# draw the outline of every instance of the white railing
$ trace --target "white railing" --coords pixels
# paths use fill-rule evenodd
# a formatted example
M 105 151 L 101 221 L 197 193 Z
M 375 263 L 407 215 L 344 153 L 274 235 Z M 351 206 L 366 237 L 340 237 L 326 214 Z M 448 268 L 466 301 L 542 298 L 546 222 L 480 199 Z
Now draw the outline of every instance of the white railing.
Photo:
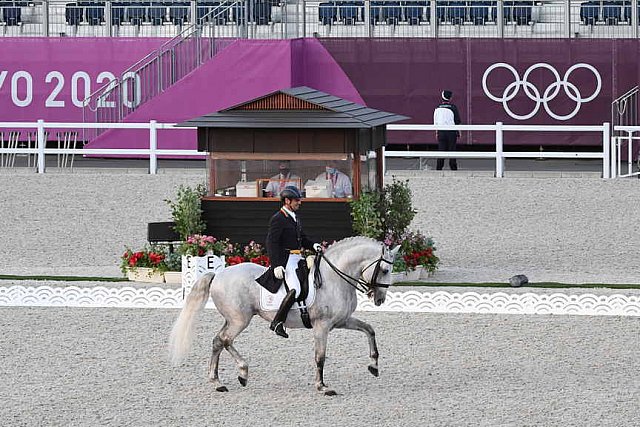
M 617 136 L 612 138 L 611 151 L 611 172 L 613 177 L 627 177 L 640 175 L 640 155 L 637 161 L 637 168 L 634 172 L 634 147 L 635 147 L 638 152 L 639 146 L 634 146 L 640 140 L 640 136 L 635 136 L 635 132 L 640 132 L 640 126 L 616 126 L 615 130 L 619 132 L 625 132 L 626 136 Z M 622 173 L 623 165 L 622 155 L 625 149 L 626 144 L 626 163 L 627 169 L 626 173 Z
M 174 123 L 159 123 L 153 119 L 147 123 L 68 123 L 46 122 L 42 119 L 35 122 L 0 122 L 0 129 L 37 129 L 36 148 L 5 148 L 0 146 L 0 155 L 7 154 L 18 154 L 37 155 L 37 173 L 45 173 L 45 155 L 49 154 L 84 155 L 140 155 L 149 157 L 149 174 L 156 174 L 158 156 L 164 155 L 205 157 L 206 153 L 195 150 L 175 149 L 157 149 L 157 130 L 162 129 L 173 129 L 177 130 L 196 129 L 188 127 L 176 127 Z M 55 129 L 149 129 L 149 149 L 130 149 L 126 148 L 110 149 L 70 148 L 46 148 L 45 133 L 46 128 Z
M 601 125 L 586 126 L 554 125 L 505 125 L 499 121 L 494 125 L 466 125 L 444 126 L 411 124 L 403 125 L 387 125 L 387 131 L 434 131 L 438 130 L 479 131 L 495 131 L 495 151 L 480 152 L 454 151 L 417 151 L 385 152 L 385 157 L 449 158 L 495 158 L 495 176 L 500 178 L 504 177 L 504 166 L 506 158 L 541 158 L 602 159 L 602 177 L 606 179 L 613 177 L 611 173 L 610 140 L 610 127 L 608 122 Z M 504 132 L 596 132 L 602 134 L 602 150 L 598 152 L 546 152 L 542 151 L 516 152 L 504 151 Z
M 611 157 L 611 148 L 615 139 L 611 139 L 609 122 L 594 126 L 545 125 L 505 125 L 499 122 L 491 125 L 466 125 L 444 126 L 413 124 L 387 126 L 388 131 L 430 131 L 443 130 L 476 131 L 495 131 L 495 151 L 476 152 L 466 151 L 416 151 L 386 152 L 384 157 L 451 158 L 495 158 L 495 176 L 500 178 L 504 177 L 505 158 L 537 158 L 602 159 L 602 178 L 611 178 L 616 176 L 615 156 Z M 37 155 L 37 173 L 45 173 L 45 154 L 88 155 L 136 155 L 149 157 L 149 174 L 156 174 L 158 156 L 195 156 L 204 158 L 206 154 L 195 150 L 173 149 L 157 149 L 157 130 L 162 129 L 195 129 L 184 127 L 176 127 L 174 123 L 158 123 L 154 120 L 147 123 L 62 123 L 39 120 L 35 122 L 0 122 L 0 129 L 37 129 L 36 148 L 5 148 L 0 145 L 0 155 L 9 154 Z M 149 149 L 127 149 L 45 148 L 45 132 L 46 128 L 53 129 L 149 129 Z M 602 149 L 598 152 L 577 151 L 573 152 L 543 152 L 539 151 L 521 152 L 504 151 L 504 132 L 593 132 L 602 134 Z M 627 130 L 640 131 L 640 127 L 616 127 L 616 130 Z

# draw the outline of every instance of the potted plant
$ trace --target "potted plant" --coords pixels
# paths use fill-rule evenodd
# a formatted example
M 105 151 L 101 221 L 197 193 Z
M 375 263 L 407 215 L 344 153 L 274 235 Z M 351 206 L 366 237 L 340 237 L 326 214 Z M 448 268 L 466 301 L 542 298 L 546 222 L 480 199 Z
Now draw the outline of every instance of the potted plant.
M 121 257 L 121 270 L 126 277 L 132 281 L 159 283 L 164 283 L 164 272 L 167 268 L 164 262 L 165 256 L 162 250 L 146 247 L 138 251 L 134 251 L 126 246 L 126 251 Z
M 206 225 L 202 218 L 201 200 L 206 194 L 206 188 L 204 184 L 199 184 L 195 187 L 191 187 L 182 185 L 178 187 L 176 200 L 165 199 L 165 202 L 169 205 L 174 223 L 174 230 L 179 234 L 181 241 L 186 241 L 189 236 L 200 234 L 206 229 Z
M 435 272 L 437 268 L 439 260 L 435 253 L 435 248 L 433 240 L 425 236 L 420 232 L 407 231 L 401 238 L 401 250 L 402 256 L 407 266 L 407 270 L 411 280 L 417 280 L 422 277 L 426 277 L 431 273 Z M 422 273 L 426 270 L 425 274 Z
M 181 274 L 182 262 L 181 255 L 176 252 L 167 252 L 165 257 L 164 262 L 168 270 L 164 272 L 164 278 L 166 283 L 171 284 L 181 284 L 182 280 L 182 272 Z

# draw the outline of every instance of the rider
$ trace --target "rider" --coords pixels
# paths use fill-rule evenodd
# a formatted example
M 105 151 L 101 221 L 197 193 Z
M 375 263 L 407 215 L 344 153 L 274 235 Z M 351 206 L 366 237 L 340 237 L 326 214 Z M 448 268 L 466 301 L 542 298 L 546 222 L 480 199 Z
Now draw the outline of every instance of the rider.
M 322 246 L 318 243 L 312 243 L 304 233 L 297 212 L 300 207 L 302 196 L 299 190 L 294 186 L 287 186 L 279 195 L 284 206 L 270 218 L 269 229 L 266 240 L 266 245 L 274 275 L 278 279 L 284 279 L 287 292 L 270 326 L 271 330 L 281 337 L 288 338 L 284 325 L 288 312 L 293 304 L 296 296 L 300 291 L 300 284 L 295 271 L 301 258 L 302 248 L 322 251 Z

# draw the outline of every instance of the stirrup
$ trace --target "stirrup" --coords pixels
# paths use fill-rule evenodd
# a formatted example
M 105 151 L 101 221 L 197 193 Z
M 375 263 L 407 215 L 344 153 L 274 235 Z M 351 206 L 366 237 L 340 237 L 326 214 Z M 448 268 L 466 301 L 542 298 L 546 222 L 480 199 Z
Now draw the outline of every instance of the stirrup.
M 271 324 L 270 329 L 276 333 L 276 335 L 280 336 L 284 338 L 288 338 L 289 337 L 284 327 L 284 322 L 279 322 L 275 325 Z

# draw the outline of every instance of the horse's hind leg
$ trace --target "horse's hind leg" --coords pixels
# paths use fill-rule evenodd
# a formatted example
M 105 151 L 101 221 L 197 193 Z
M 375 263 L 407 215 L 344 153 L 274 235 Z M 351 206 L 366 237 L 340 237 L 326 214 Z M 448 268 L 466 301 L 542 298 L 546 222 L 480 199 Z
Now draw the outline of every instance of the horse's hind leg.
M 249 324 L 251 317 L 226 320 L 224 325 L 213 341 L 213 346 L 209 372 L 209 379 L 215 386 L 217 391 L 229 391 L 220 381 L 218 374 L 219 357 L 222 350 L 226 348 L 235 360 L 240 372 L 238 379 L 241 385 L 245 386 L 248 378 L 248 365 L 239 353 L 233 346 L 233 341 Z
M 371 362 L 368 368 L 371 374 L 377 377 L 379 376 L 378 361 L 379 356 L 374 329 L 370 325 L 365 322 L 353 317 L 349 317 L 342 325 L 337 326 L 337 328 L 361 331 L 365 333 L 369 340 L 370 356 Z

